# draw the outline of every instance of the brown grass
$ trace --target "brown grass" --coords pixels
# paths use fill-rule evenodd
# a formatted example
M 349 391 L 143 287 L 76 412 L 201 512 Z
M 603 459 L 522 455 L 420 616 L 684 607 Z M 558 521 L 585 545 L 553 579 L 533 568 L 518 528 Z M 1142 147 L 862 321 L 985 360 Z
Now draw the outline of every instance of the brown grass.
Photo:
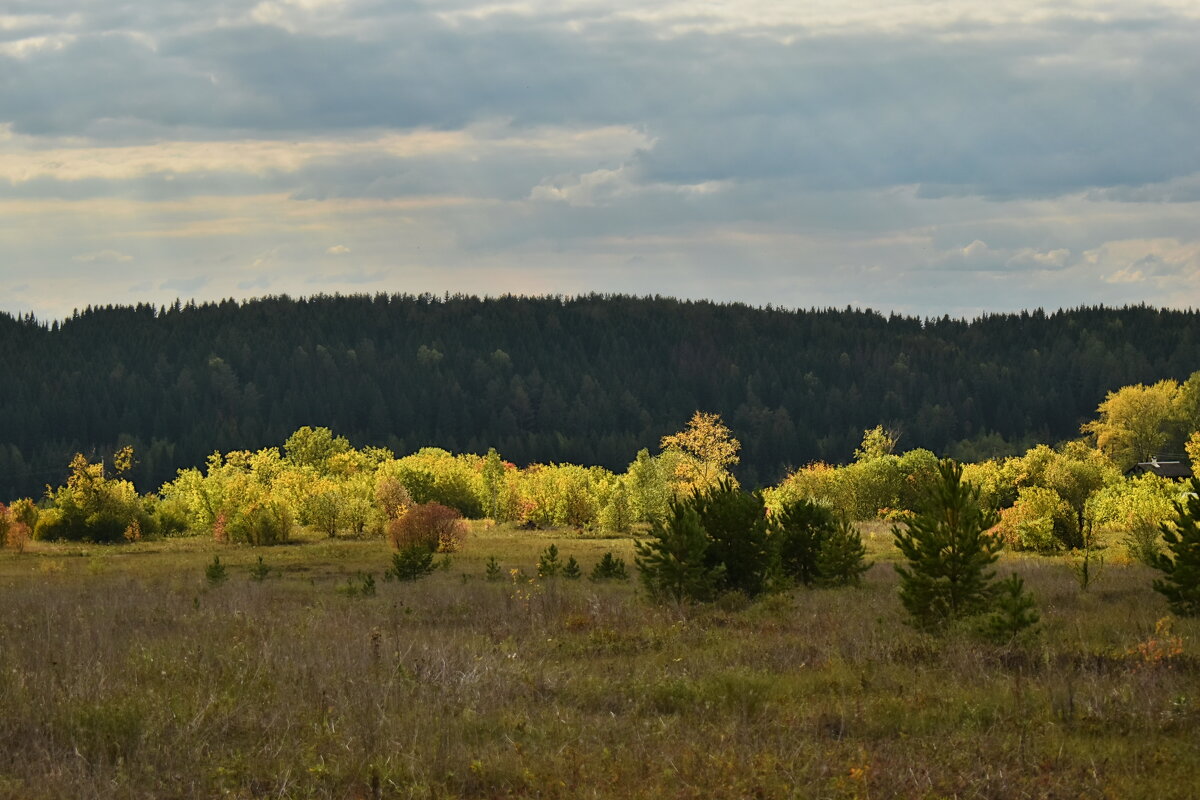
M 379 583 L 375 597 L 348 597 L 337 588 L 363 570 L 380 578 L 389 554 L 386 542 L 302 539 L 292 545 L 255 550 L 190 539 L 107 547 L 32 545 L 24 555 L 0 554 L 0 798 L 398 797 L 841 798 L 1193 797 L 1200 774 L 1200 626 L 1179 620 L 1169 632 L 1155 627 L 1166 606 L 1149 588 L 1151 574 L 1139 566 L 1111 566 L 1092 590 L 1082 595 L 1063 562 L 1037 558 L 1005 559 L 1000 571 L 1020 571 L 1039 603 L 1044 621 L 1039 636 L 1010 648 L 983 645 L 963 631 L 935 639 L 904 625 L 890 564 L 877 563 L 858 590 L 812 591 L 698 608 L 651 607 L 631 584 L 532 579 L 538 553 L 552 541 L 587 570 L 608 549 L 632 563 L 632 543 L 477 526 L 449 568 L 415 584 Z M 209 589 L 202 572 L 216 551 L 229 567 L 229 581 Z M 485 582 L 482 563 L 491 554 L 519 575 L 503 582 Z M 249 580 L 247 570 L 260 554 L 276 572 L 261 584 Z M 892 557 L 886 537 L 863 536 L 881 563 Z

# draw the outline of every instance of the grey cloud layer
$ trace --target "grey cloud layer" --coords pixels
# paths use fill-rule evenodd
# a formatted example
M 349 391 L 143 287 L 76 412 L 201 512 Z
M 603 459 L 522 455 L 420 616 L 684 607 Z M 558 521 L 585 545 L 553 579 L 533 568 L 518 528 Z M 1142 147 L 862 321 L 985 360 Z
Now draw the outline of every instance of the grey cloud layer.
M 994 24 L 981 12 L 897 26 L 847 27 L 757 22 L 750 2 L 745 20 L 714 19 L 710 12 L 659 19 L 638 4 L 535 5 L 525 12 L 488 10 L 476 3 L 141 0 L 101 4 L 48 0 L 8 5 L 0 36 L 0 122 L 26 151 L 30 174 L 0 175 L 0 202 L 77 201 L 185 202 L 190 198 L 284 197 L 307 208 L 338 201 L 390 201 L 435 196 L 462 199 L 462 204 L 406 210 L 427 230 L 420 249 L 407 250 L 368 220 L 397 212 L 370 208 L 287 232 L 244 234 L 223 230 L 196 253 L 230 252 L 249 265 L 254 253 L 283 247 L 298 260 L 308 246 L 320 257 L 343 236 L 318 230 L 353 223 L 358 237 L 340 281 L 386 285 L 385 255 L 449 275 L 479 260 L 548 266 L 555 258 L 612 266 L 611 289 L 669 291 L 671 287 L 637 282 L 644 275 L 689 275 L 744 299 L 746 274 L 760 275 L 767 300 L 793 279 L 837 302 L 837 290 L 873 303 L 893 291 L 895 307 L 933 302 L 959 307 L 1036 302 L 1087 284 L 1090 298 L 1111 302 L 1118 282 L 1130 300 L 1157 299 L 1172 275 L 1200 298 L 1200 264 L 1185 253 L 1200 235 L 1190 211 L 1200 195 L 1200 18 L 1142 4 L 1107 5 L 1097 14 L 1084 2 L 1030 22 L 1017 12 Z M 467 132 L 460 146 L 408 154 L 351 146 L 258 168 L 147 163 L 126 175 L 71 174 L 38 149 L 191 143 L 365 141 L 396 131 Z M 64 244 L 18 242 L 19 229 L 0 224 L 0 241 L 35 260 L 132 251 L 129 242 L 64 230 Z M 160 288 L 219 287 L 164 255 Z M 637 133 L 569 147 L 554 143 L 607 125 Z M 1185 255 L 1137 247 L 1102 248 L 1114 240 L 1176 240 Z M 276 288 L 279 276 L 250 274 L 236 284 L 242 290 Z M 947 272 L 969 276 L 959 292 L 945 286 Z M 329 272 L 295 277 L 300 286 Z
M 0 108 L 18 133 L 86 136 L 239 135 L 314 135 L 377 128 L 459 128 L 481 119 L 508 118 L 515 127 L 542 124 L 628 124 L 644 126 L 658 143 L 633 162 L 644 180 L 686 183 L 793 175 L 813 189 L 849 189 L 920 183 L 926 196 L 973 194 L 998 197 L 1048 196 L 1090 188 L 1141 186 L 1200 171 L 1200 33 L 1194 20 L 1119 20 L 1106 25 L 1063 22 L 1019 30 L 919 30 L 891 34 L 806 36 L 802 30 L 789 42 L 737 32 L 664 37 L 652 25 L 601 20 L 572 31 L 554 17 L 501 16 L 455 26 L 419 10 L 382 11 L 356 34 L 296 32 L 250 22 L 218 27 L 176 11 L 152 16 L 153 3 L 116 9 L 76 26 L 75 38 L 60 47 L 0 60 L 6 80 L 0 92 Z

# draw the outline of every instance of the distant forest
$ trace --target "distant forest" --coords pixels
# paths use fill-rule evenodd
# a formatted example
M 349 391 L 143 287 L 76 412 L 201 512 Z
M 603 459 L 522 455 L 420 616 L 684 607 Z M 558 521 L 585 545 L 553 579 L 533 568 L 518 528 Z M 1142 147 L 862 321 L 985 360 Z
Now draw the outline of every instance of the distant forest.
M 212 452 L 277 445 L 301 425 L 328 426 L 357 446 L 381 445 L 401 455 L 426 445 L 479 454 L 494 446 L 509 461 L 590 463 L 622 471 L 641 447 L 654 448 L 698 409 L 720 413 L 743 444 L 739 478 L 748 486 L 777 482 L 788 469 L 816 460 L 847 462 L 866 429 L 880 423 L 900 433 L 902 445 L 973 459 L 1019 451 L 1028 443 L 1073 438 L 1108 392 L 1127 384 L 1185 378 L 1200 367 L 1200 312 L 1133 307 L 988 315 L 972 321 L 889 316 L 867 310 L 801 310 L 627 296 L 501 297 L 378 295 L 317 297 L 89 308 L 60 323 L 0 314 L 0 364 L 7 383 L 0 400 L 0 497 L 40 496 L 46 484 L 63 482 L 71 454 L 104 455 L 131 443 L 139 461 L 131 476 L 142 491 L 151 490 Z

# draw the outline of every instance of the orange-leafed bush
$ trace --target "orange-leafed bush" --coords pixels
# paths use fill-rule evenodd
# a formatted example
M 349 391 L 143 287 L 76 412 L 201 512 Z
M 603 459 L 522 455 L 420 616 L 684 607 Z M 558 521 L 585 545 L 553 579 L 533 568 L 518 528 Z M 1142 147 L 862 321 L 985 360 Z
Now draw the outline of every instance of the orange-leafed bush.
M 30 537 L 30 528 L 24 521 L 16 503 L 10 508 L 0 502 L 0 549 L 7 548 L 22 554 Z
M 390 522 L 388 528 L 389 536 L 393 547 L 399 550 L 418 545 L 425 546 L 432 551 L 451 552 L 457 551 L 466 537 L 467 529 L 460 512 L 435 502 L 431 502 L 413 506 L 399 518 Z

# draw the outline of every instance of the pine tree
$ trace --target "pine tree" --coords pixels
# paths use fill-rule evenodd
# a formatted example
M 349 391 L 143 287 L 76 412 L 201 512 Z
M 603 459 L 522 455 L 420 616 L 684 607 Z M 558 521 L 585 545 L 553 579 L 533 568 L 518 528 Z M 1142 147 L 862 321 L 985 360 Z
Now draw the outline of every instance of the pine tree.
M 1014 573 L 1008 578 L 996 583 L 990 592 L 992 610 L 981 619 L 978 631 L 986 638 L 998 644 L 1010 643 L 1021 633 L 1037 624 L 1039 618 L 1034 599 L 1024 591 L 1023 580 Z
M 835 527 L 837 523 L 832 512 L 826 507 L 806 499 L 799 499 L 785 504 L 779 512 L 772 517 L 773 531 L 772 536 L 778 555 L 780 569 L 785 577 L 805 585 L 811 585 L 819 577 L 817 561 L 823 541 Z
M 637 555 L 635 560 L 644 586 L 653 598 L 660 601 L 706 601 L 714 597 L 724 572 L 724 566 L 712 568 L 705 562 L 710 541 L 695 510 L 690 504 L 673 501 L 670 505 L 666 521 L 657 520 L 653 523 L 652 538 L 634 545 Z
M 539 557 L 537 568 L 538 576 L 544 578 L 549 578 L 556 577 L 559 573 L 562 567 L 558 554 L 558 550 L 555 544 L 551 544 L 542 553 Z
M 718 484 L 695 496 L 692 501 L 702 528 L 711 543 L 705 555 L 709 569 L 723 568 L 723 588 L 741 591 L 750 597 L 760 594 L 766 586 L 768 577 L 774 566 L 776 555 L 773 551 L 764 500 L 761 494 L 741 492 L 730 479 L 722 479 Z
M 1182 616 L 1200 616 L 1200 478 L 1194 478 L 1190 480 L 1189 490 L 1183 501 L 1174 503 L 1175 517 L 1173 523 L 1162 523 L 1161 530 L 1166 552 L 1158 554 L 1154 565 L 1165 574 L 1153 582 L 1154 589 L 1166 597 L 1173 612 Z
M 613 580 L 627 580 L 628 576 L 624 559 L 615 557 L 610 550 L 604 554 L 600 561 L 596 564 L 591 573 L 590 580 L 594 581 Z
M 940 480 L 935 482 L 921 512 L 892 530 L 896 543 L 907 561 L 906 566 L 896 565 L 901 581 L 900 599 L 916 625 L 925 628 L 937 627 L 951 620 L 974 615 L 987 609 L 994 572 L 986 568 L 997 560 L 1002 543 L 986 531 L 998 522 L 998 514 L 981 507 L 978 488 L 962 481 L 962 466 L 945 458 L 939 465 Z
M 872 564 L 865 560 L 866 550 L 858 530 L 849 522 L 843 520 L 838 522 L 829 530 L 821 541 L 815 560 L 816 582 L 821 586 L 829 587 L 859 584 L 862 575 Z

